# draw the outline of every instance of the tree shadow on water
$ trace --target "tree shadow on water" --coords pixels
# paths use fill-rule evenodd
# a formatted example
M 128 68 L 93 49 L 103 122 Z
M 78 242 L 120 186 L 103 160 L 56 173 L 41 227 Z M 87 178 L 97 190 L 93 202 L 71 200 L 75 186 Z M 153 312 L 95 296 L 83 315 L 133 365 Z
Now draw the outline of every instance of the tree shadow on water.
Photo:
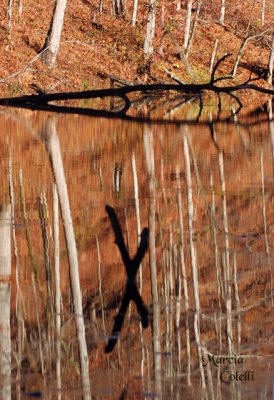
M 135 303 L 141 319 L 142 328 L 147 328 L 149 323 L 148 316 L 148 310 L 142 299 L 137 287 L 136 278 L 137 272 L 148 246 L 149 230 L 148 228 L 144 228 L 141 234 L 141 239 L 136 254 L 133 259 L 130 258 L 124 240 L 121 227 L 113 207 L 106 205 L 105 209 L 108 214 L 115 236 L 115 242 L 119 249 L 126 270 L 127 276 L 126 288 L 118 314 L 114 319 L 114 324 L 112 333 L 105 348 L 105 353 L 110 353 L 114 348 L 118 339 L 124 320 L 127 309 L 131 300 Z

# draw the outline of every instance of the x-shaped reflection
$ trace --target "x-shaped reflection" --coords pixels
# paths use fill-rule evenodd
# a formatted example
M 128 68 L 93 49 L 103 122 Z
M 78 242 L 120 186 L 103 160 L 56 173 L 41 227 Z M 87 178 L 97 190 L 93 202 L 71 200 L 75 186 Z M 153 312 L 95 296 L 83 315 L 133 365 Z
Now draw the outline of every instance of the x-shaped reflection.
M 126 248 L 120 224 L 117 217 L 114 209 L 106 204 L 105 208 L 110 220 L 115 236 L 115 241 L 120 251 L 127 275 L 127 280 L 125 293 L 118 313 L 114 320 L 114 324 L 111 336 L 105 348 L 105 353 L 111 352 L 114 348 L 118 339 L 124 320 L 127 309 L 131 300 L 135 303 L 138 311 L 140 315 L 143 328 L 147 328 L 149 323 L 148 318 L 148 310 L 141 297 L 137 288 L 136 279 L 137 272 L 148 246 L 149 228 L 144 228 L 141 234 L 141 239 L 135 257 L 131 259 Z

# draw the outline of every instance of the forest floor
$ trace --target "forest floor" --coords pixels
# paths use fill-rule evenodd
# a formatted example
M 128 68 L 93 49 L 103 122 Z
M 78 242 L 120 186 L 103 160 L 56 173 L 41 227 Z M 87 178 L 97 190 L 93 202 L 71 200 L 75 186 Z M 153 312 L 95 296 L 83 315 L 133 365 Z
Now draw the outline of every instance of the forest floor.
M 143 51 L 147 13 L 147 3 L 139 0 L 138 22 L 135 28 L 130 25 L 131 11 L 129 1 L 125 17 L 114 16 L 110 1 L 105 0 L 103 14 L 98 14 L 98 0 L 68 1 L 60 46 L 55 68 L 49 69 L 39 59 L 39 52 L 43 46 L 50 22 L 52 9 L 46 0 L 40 0 L 34 3 L 30 0 L 23 0 L 23 11 L 20 17 L 17 4 L 13 4 L 12 27 L 10 34 L 7 29 L 7 2 L 0 4 L 0 97 L 36 93 L 37 87 L 46 92 L 58 92 L 87 90 L 110 87 L 112 76 L 134 83 L 170 82 L 171 78 L 166 74 L 167 69 L 185 82 L 201 83 L 209 80 L 209 68 L 211 56 L 215 41 L 218 37 L 219 41 L 216 59 L 227 53 L 233 54 L 219 67 L 218 74 L 225 75 L 231 72 L 244 36 L 250 15 L 253 15 L 249 30 L 254 35 L 267 29 L 270 25 L 274 7 L 268 2 L 265 13 L 265 25 L 261 27 L 260 12 L 260 3 L 251 13 L 252 1 L 239 2 L 228 2 L 225 26 L 220 25 L 218 21 L 219 6 L 210 2 L 203 7 L 188 57 L 191 72 L 187 71 L 184 62 L 180 59 L 178 47 L 182 47 L 184 31 L 185 2 L 182 2 L 182 10 L 177 12 L 174 0 L 170 6 L 161 1 L 158 2 L 153 56 L 149 60 L 144 56 Z M 268 62 L 270 35 L 262 34 L 247 43 L 234 83 L 245 81 L 253 70 L 259 76 L 265 77 Z M 267 86 L 266 80 L 262 79 L 256 83 Z

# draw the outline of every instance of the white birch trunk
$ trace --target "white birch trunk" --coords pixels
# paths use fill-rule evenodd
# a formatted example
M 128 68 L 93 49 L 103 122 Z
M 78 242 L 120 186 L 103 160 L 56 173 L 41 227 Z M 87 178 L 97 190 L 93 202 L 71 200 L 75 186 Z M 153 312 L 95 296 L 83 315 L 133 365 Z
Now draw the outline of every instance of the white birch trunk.
M 11 399 L 11 341 L 10 318 L 11 282 L 10 283 L 11 275 L 11 237 L 10 233 L 11 219 L 11 207 L 9 203 L 8 205 L 2 205 L 0 213 L 0 311 L 0 374 L 1 378 L 0 389 L 0 399 Z
M 131 25 L 134 26 L 136 25 L 137 15 L 138 4 L 138 0 L 134 0 L 133 3 L 133 8 L 132 12 Z
M 190 31 L 191 18 L 192 10 L 192 5 L 193 1 L 192 0 L 188 0 L 187 3 L 186 18 L 185 23 L 184 40 L 184 50 L 186 50 L 188 46 Z
M 220 16 L 219 20 L 220 24 L 224 25 L 225 15 L 225 0 L 221 0 Z
M 50 27 L 45 42 L 43 50 L 44 50 L 41 55 L 41 59 L 47 66 L 52 67 L 55 63 L 57 55 L 59 48 L 64 18 L 67 0 L 56 0 Z
M 9 0 L 8 5 L 8 31 L 9 35 L 11 33 L 12 25 L 12 6 L 13 0 Z
M 155 32 L 155 22 L 156 4 L 156 0 L 149 0 L 148 13 L 147 23 L 146 30 L 146 34 L 144 44 L 144 54 L 152 54 L 153 52 L 153 40 Z
M 261 13 L 261 25 L 263 26 L 265 22 L 265 0 L 262 0 Z
M 69 200 L 60 147 L 54 120 L 49 119 L 44 126 L 42 134 L 46 140 L 47 149 L 50 157 L 60 205 L 67 247 L 70 272 L 70 276 L 73 298 L 74 309 L 77 332 L 81 370 L 81 374 L 84 400 L 91 400 L 91 390 L 89 374 L 89 363 L 85 333 L 85 329 L 82 306 L 82 297 L 80 285 L 80 281 L 77 250 L 73 227 L 73 223 L 71 215 Z
M 212 73 L 214 62 L 217 50 L 219 40 L 218 37 L 215 41 L 214 46 L 212 53 L 210 64 L 210 66 L 209 70 L 210 74 Z
M 268 66 L 268 83 L 272 84 L 273 82 L 273 76 L 274 58 L 274 36 L 273 34 L 272 40 L 272 44 L 270 54 Z
M 243 54 L 244 49 L 246 45 L 250 39 L 250 37 L 249 36 L 245 36 L 242 42 L 239 50 L 237 56 L 236 61 L 235 63 L 231 74 L 234 79 L 236 75 L 236 74 L 241 58 Z

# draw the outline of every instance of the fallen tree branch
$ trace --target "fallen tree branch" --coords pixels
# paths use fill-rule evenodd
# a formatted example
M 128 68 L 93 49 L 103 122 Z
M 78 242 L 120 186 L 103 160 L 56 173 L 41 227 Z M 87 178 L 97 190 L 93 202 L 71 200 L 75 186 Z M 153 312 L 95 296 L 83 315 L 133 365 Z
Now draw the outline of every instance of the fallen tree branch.
M 113 88 L 76 92 L 29 95 L 17 97 L 0 99 L 0 105 L 25 108 L 36 110 L 44 110 L 48 111 L 61 112 L 110 117 L 118 117 L 125 116 L 132 104 L 131 100 L 128 98 L 128 94 L 139 92 L 149 94 L 154 92 L 174 91 L 187 94 L 191 94 L 201 96 L 204 92 L 209 91 L 216 93 L 218 97 L 222 94 L 227 94 L 237 101 L 240 109 L 243 105 L 234 93 L 240 90 L 251 90 L 274 96 L 274 90 L 258 86 L 250 82 L 254 80 L 250 77 L 246 82 L 238 85 L 224 86 L 217 86 L 216 83 L 226 79 L 231 79 L 231 76 L 215 78 L 216 71 L 219 66 L 230 54 L 227 54 L 217 61 L 212 71 L 211 77 L 209 83 L 197 84 L 150 84 L 128 85 L 117 88 Z M 60 106 L 48 103 L 57 101 L 102 98 L 106 97 L 120 97 L 124 102 L 124 107 L 120 110 L 116 111 L 98 110 L 88 108 Z

